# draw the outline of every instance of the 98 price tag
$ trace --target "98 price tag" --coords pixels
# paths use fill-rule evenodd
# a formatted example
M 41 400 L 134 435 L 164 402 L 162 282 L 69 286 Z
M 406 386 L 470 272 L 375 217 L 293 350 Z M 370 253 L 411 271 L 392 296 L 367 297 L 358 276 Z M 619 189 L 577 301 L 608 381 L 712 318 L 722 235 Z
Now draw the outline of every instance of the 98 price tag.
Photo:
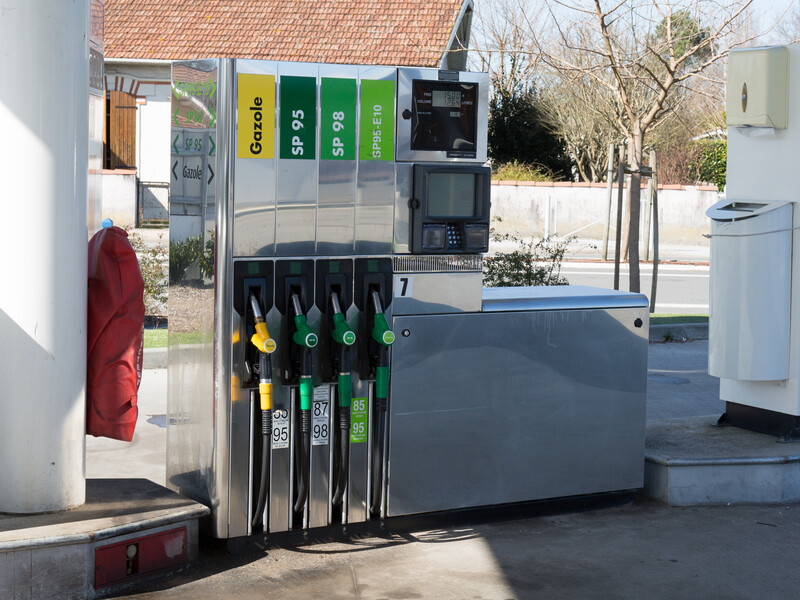
M 329 441 L 330 413 L 329 389 L 328 385 L 315 388 L 312 406 L 312 445 L 316 446 L 321 445 L 327 445 Z

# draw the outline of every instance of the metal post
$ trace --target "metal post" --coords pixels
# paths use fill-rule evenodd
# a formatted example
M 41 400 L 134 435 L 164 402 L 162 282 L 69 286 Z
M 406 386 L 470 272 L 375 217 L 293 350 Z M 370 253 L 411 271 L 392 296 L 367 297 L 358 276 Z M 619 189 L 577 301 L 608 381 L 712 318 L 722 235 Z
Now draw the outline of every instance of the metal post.
M 546 208 L 544 229 L 544 239 L 549 239 L 551 234 L 551 194 L 547 194 Z
M 604 229 L 602 256 L 603 260 L 608 260 L 608 244 L 610 233 L 611 214 L 614 173 L 614 168 L 615 144 L 609 144 L 608 155 L 607 184 L 606 190 L 607 208 Z
M 622 228 L 623 200 L 625 173 L 625 148 L 624 144 L 620 144 L 619 149 L 619 161 L 617 171 L 618 190 L 615 241 L 614 276 L 614 289 L 619 290 L 620 269 Z
M 650 313 L 655 313 L 659 255 L 659 234 L 658 215 L 656 155 L 655 151 L 651 151 L 651 167 L 653 171 L 651 180 L 653 192 L 652 199 L 653 238 L 653 265 L 650 304 Z
M 654 192 L 654 175 L 656 166 L 655 163 L 655 151 L 651 149 L 649 159 L 649 166 L 651 174 L 648 180 L 648 192 L 645 200 L 644 213 L 643 250 L 643 258 L 645 261 L 649 260 L 650 232 L 651 228 L 651 214 L 652 200 Z
M 0 162 L 8 176 L 0 178 L 0 197 L 4 198 L 5 235 L 0 236 L 0 338 L 3 342 L 0 351 L 0 406 L 0 512 L 27 513 L 64 510 L 85 503 L 85 412 L 87 297 L 87 201 L 89 109 L 89 1 L 9 0 L 0 12 L 0 55 L 4 56 L 0 89 L 0 129 L 4 137 L 0 147 Z

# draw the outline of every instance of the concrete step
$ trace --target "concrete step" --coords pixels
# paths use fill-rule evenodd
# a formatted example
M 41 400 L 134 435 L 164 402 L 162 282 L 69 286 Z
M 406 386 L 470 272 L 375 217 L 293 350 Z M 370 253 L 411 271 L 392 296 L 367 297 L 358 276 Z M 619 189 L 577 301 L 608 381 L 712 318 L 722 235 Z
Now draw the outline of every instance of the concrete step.
M 757 433 L 731 426 L 716 427 L 716 417 L 696 417 L 656 422 L 648 424 L 646 436 L 644 493 L 648 496 L 670 505 L 683 506 L 745 504 L 776 504 L 800 501 L 800 442 L 785 443 L 773 436 Z
M 54 513 L 31 515 L 0 515 L 0 598 L 31 599 L 96 598 L 117 592 L 134 582 L 171 573 L 197 560 L 198 546 L 198 519 L 209 512 L 208 508 L 146 479 L 87 479 L 86 503 L 78 508 Z

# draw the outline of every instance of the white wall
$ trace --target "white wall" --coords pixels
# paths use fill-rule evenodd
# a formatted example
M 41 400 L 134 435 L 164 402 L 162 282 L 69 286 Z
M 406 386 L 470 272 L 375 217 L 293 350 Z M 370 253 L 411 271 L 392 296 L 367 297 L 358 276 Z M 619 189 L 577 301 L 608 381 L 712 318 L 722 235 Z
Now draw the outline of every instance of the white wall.
M 169 183 L 170 138 L 170 106 L 169 87 L 165 85 L 142 84 L 139 88 L 138 95 L 144 94 L 146 102 L 138 106 L 137 117 L 137 170 L 140 181 Z
M 592 186 L 576 184 L 532 184 L 526 182 L 520 185 L 492 183 L 492 216 L 501 218 L 501 222 L 492 224 L 498 232 L 542 237 L 549 228 L 549 234 L 561 237 L 571 235 L 591 239 L 602 239 L 607 211 L 607 194 L 605 186 Z M 661 243 L 708 245 L 708 240 L 703 236 L 709 233 L 709 221 L 704 211 L 720 198 L 715 187 L 668 186 L 659 190 L 659 233 Z M 611 214 L 612 232 L 616 221 L 617 189 L 613 189 Z M 648 196 L 643 188 L 642 201 Z
M 134 227 L 136 223 L 136 174 L 134 170 L 128 171 L 105 171 L 102 175 L 102 208 L 100 219 L 110 218 L 117 227 Z

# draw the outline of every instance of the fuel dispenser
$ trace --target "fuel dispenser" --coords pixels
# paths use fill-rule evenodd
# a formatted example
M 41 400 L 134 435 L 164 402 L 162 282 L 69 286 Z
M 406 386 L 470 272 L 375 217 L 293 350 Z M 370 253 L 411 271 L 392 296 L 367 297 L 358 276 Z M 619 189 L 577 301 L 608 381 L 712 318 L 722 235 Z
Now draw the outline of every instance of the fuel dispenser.
M 217 59 L 173 64 L 170 244 L 200 249 L 192 263 L 170 282 L 170 317 L 167 479 L 171 487 L 212 507 L 208 533 L 223 538 L 364 523 L 404 515 L 636 488 L 642 485 L 648 300 L 642 295 L 573 288 L 483 290 L 483 255 L 489 248 L 491 170 L 487 167 L 488 75 L 401 67 L 329 65 Z

